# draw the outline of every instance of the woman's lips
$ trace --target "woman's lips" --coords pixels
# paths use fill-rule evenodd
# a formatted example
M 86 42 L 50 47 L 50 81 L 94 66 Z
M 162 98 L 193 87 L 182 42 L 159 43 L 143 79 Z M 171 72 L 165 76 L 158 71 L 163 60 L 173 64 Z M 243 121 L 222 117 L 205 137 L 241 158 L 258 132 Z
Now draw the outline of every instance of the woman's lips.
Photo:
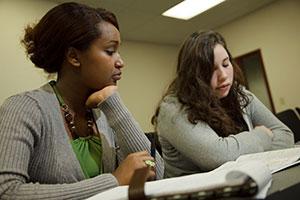
M 225 84 L 219 87 L 216 88 L 220 90 L 225 90 L 231 85 L 229 84 Z
M 112 77 L 114 81 L 117 81 L 121 79 L 121 73 L 117 73 L 119 74 L 114 74 Z

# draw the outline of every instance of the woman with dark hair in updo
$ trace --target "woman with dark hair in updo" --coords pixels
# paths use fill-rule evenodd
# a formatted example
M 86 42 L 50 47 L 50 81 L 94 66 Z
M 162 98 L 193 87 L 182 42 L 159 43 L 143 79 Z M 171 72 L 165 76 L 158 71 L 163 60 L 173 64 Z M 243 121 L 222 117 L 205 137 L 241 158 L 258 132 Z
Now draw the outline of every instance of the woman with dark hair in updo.
M 165 177 L 172 177 L 212 170 L 226 162 L 237 159 L 240 155 L 284 148 L 292 147 L 294 142 L 293 135 L 289 128 L 282 123 L 250 92 L 242 86 L 243 77 L 238 66 L 234 64 L 223 37 L 219 33 L 212 31 L 205 31 L 192 33 L 185 41 L 179 51 L 176 76 L 162 100 L 153 117 L 152 122 L 155 126 L 158 133 L 162 149 L 163 157 L 165 161 Z
M 146 161 L 155 161 L 150 155 L 150 143 L 139 126 L 123 103 L 117 91 L 117 82 L 121 77 L 121 71 L 124 64 L 118 51 L 120 43 L 120 36 L 118 23 L 114 14 L 104 9 L 98 8 L 93 8 L 77 3 L 64 3 L 53 8 L 33 27 L 28 26 L 25 31 L 25 35 L 22 41 L 29 57 L 36 67 L 44 69 L 47 73 L 57 73 L 57 81 L 51 81 L 38 89 L 18 94 L 8 98 L 0 108 L 0 199 L 20 199 L 24 200 L 45 199 L 84 199 L 102 191 L 121 185 L 128 185 L 136 169 L 148 167 L 147 176 L 149 180 L 155 178 L 160 179 L 163 175 L 163 163 L 161 157 L 157 154 L 155 166 L 147 166 Z

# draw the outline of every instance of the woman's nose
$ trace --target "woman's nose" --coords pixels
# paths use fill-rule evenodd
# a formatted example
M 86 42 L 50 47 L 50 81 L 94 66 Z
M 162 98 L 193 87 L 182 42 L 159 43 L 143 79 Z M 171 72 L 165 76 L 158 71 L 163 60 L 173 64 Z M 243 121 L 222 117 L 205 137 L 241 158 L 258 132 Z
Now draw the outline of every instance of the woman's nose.
M 221 79 L 221 81 L 226 79 L 227 77 L 227 75 L 226 70 L 221 68 L 220 70 L 219 68 L 219 77 L 218 75 L 219 79 L 220 81 Z
M 120 55 L 118 53 L 118 57 L 115 64 L 117 68 L 121 68 L 124 67 L 124 62 Z

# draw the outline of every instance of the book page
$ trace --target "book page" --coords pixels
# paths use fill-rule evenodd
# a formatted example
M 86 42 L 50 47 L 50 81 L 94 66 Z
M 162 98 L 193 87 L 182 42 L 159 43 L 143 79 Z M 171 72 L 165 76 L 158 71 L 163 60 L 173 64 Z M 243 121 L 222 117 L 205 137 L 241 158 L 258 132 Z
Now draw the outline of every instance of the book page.
M 217 186 L 223 184 L 225 181 L 225 173 L 227 172 L 223 171 L 225 172 L 213 172 L 201 173 L 172 178 L 165 179 L 152 182 L 147 182 L 145 186 L 145 194 L 148 195 L 156 196 L 176 194 L 198 191 L 205 188 L 210 187 Z
M 236 162 L 233 162 L 229 164 L 225 164 L 215 170 L 205 173 L 201 173 L 190 175 L 148 182 L 145 183 L 145 188 L 144 188 L 146 196 L 157 196 L 174 194 L 187 193 L 199 191 L 209 188 L 215 188 L 221 185 L 226 185 L 226 173 L 233 171 L 239 171 L 244 173 L 248 175 L 255 180 L 258 185 L 259 191 L 258 195 L 262 198 L 266 197 L 267 190 L 266 186 L 270 183 L 272 177 L 270 172 L 266 165 L 255 161 L 245 162 L 240 163 Z M 102 199 L 113 200 L 122 200 L 128 199 L 128 186 L 121 186 L 96 195 L 88 200 L 98 200 Z M 261 191 L 266 191 L 262 194 Z
M 224 170 L 227 171 L 228 169 L 241 171 L 247 174 L 252 178 L 253 178 L 258 185 L 259 189 L 258 194 L 254 197 L 260 199 L 264 199 L 267 195 L 268 190 L 271 186 L 272 178 L 271 172 L 267 166 L 263 163 L 256 161 L 247 160 L 247 161 L 240 162 L 232 161 L 227 162 L 216 169 L 214 171 Z
M 119 186 L 114 188 L 113 188 L 109 190 L 103 192 L 93 196 L 85 200 L 127 200 L 128 198 L 128 186 Z
M 255 160 L 260 162 L 264 162 L 268 167 L 272 173 L 274 173 L 293 165 L 300 163 L 300 147 L 294 147 L 296 148 L 292 148 L 277 150 L 264 152 L 251 154 L 248 154 L 240 156 L 237 160 L 239 162 L 247 161 L 251 160 Z

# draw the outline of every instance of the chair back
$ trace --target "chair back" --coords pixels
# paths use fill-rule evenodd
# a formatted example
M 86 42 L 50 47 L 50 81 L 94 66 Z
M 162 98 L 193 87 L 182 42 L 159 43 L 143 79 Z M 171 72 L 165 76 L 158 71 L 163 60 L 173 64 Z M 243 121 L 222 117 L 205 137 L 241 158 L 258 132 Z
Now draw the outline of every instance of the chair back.
M 155 147 L 156 149 L 161 156 L 162 156 L 162 150 L 158 137 L 157 132 L 149 132 L 145 133 L 146 136 L 150 141 L 151 142 L 153 143 L 154 141 Z
M 291 109 L 287 109 L 287 110 L 282 111 L 276 114 L 277 118 L 281 121 L 293 131 L 295 140 L 295 143 L 299 141 L 300 141 L 300 120 L 298 115 L 295 110 Z
M 297 112 L 299 117 L 300 117 L 300 108 L 298 107 L 295 108 Z

